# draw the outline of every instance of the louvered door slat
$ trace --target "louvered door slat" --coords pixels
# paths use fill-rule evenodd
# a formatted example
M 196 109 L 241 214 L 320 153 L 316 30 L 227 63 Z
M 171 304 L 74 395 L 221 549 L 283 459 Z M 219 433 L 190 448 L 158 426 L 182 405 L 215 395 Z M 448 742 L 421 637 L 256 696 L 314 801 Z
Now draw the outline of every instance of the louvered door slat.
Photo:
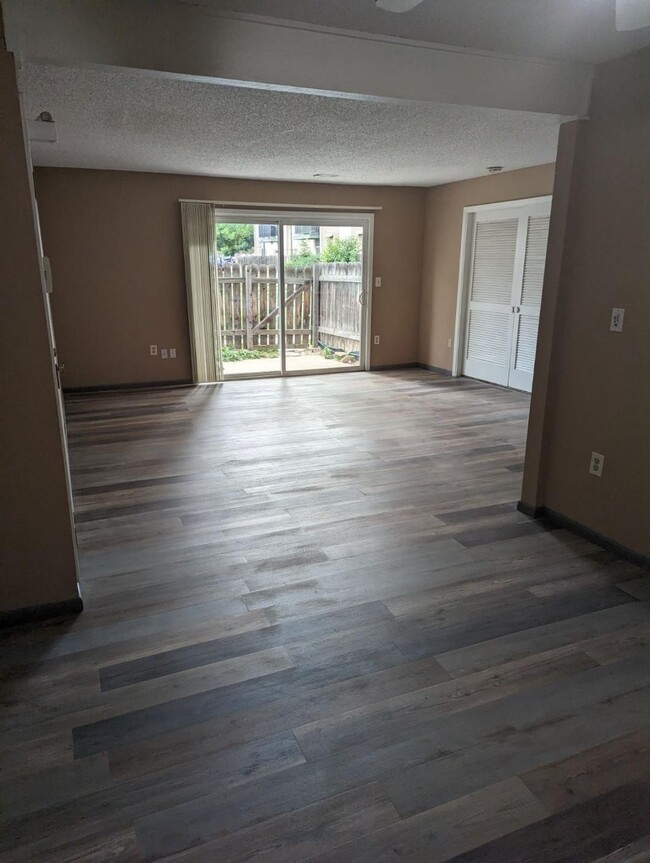
M 517 250 L 519 218 L 509 213 L 502 218 L 477 218 L 474 231 L 472 263 L 469 290 L 464 362 L 464 374 L 500 384 L 507 383 L 511 350 L 512 326 L 512 307 L 513 283 Z
M 550 214 L 537 212 L 529 216 L 525 222 L 526 238 L 521 287 L 516 305 L 515 334 L 509 378 L 509 386 L 530 392 L 532 388 L 539 321 L 549 229 Z
M 510 315 L 502 313 L 478 309 L 472 309 L 469 314 L 467 348 L 467 358 L 479 361 L 502 365 L 508 346 L 508 329 L 510 325 Z
M 474 260 L 470 298 L 471 302 L 481 302 L 509 304 L 511 300 L 518 227 L 518 219 L 508 219 L 503 221 L 479 222 L 476 226 Z
M 535 316 L 523 315 L 519 316 L 519 322 L 515 354 L 515 361 L 514 366 L 517 371 L 532 374 L 534 369 L 539 318 Z
M 541 216 L 539 217 L 531 217 L 529 220 L 521 301 L 521 305 L 541 306 L 543 281 L 549 230 L 550 216 Z

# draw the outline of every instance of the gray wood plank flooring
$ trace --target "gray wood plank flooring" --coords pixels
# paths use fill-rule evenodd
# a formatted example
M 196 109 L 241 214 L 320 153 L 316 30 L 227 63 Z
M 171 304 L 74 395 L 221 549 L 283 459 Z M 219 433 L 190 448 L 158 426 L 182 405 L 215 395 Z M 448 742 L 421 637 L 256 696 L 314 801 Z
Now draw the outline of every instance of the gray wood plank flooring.
M 530 520 L 517 511 L 529 400 L 524 394 L 415 369 L 69 397 L 66 405 L 85 611 L 77 618 L 6 630 L 0 634 L 2 769 L 0 776 L 0 857 L 7 863 L 140 863 L 154 860 L 181 863 L 314 863 L 587 861 L 650 862 L 650 575 L 566 530 Z

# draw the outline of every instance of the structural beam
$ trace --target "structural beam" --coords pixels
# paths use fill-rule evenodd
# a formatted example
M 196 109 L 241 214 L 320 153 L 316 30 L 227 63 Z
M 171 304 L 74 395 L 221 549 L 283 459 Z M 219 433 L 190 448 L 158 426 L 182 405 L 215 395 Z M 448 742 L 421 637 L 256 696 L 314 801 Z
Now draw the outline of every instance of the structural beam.
M 455 104 L 582 117 L 587 113 L 592 71 L 591 67 L 550 61 L 530 60 L 305 25 L 273 19 L 213 13 L 207 8 L 163 0 L 99 0 L 83 4 L 72 0 L 5 0 L 8 46 L 28 59 L 74 66 L 86 65 L 129 68 L 159 74 L 204 79 L 227 85 L 267 88 L 365 100 Z

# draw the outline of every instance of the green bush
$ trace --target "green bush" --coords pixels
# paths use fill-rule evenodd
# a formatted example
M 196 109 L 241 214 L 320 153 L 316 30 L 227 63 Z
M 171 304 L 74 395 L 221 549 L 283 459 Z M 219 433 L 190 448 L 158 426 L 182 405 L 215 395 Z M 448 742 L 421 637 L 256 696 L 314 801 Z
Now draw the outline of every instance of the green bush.
M 319 256 L 314 253 L 308 243 L 303 239 L 298 253 L 293 255 L 286 260 L 285 266 L 291 268 L 302 268 L 310 266 L 319 261 Z
M 330 237 L 327 242 L 320 256 L 321 261 L 326 262 L 356 262 L 360 260 L 361 256 L 361 245 L 360 240 L 356 237 Z
M 338 262 L 351 263 L 361 261 L 361 241 L 356 237 L 329 237 L 320 255 L 316 255 L 311 249 L 306 241 L 302 242 L 299 252 L 286 259 L 285 267 L 307 267 L 319 262 L 330 263 Z
M 239 349 L 228 346 L 222 347 L 222 358 L 224 362 L 234 362 L 246 360 L 273 358 L 278 356 L 278 349 L 274 347 L 253 350 L 247 349 Z

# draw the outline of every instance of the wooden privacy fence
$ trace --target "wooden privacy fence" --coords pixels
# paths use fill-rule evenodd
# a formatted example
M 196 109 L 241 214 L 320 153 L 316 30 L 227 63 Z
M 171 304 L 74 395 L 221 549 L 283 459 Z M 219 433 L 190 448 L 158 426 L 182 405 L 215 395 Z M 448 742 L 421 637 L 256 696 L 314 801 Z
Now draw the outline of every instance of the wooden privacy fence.
M 320 342 L 333 348 L 354 351 L 360 350 L 362 271 L 362 263 L 320 263 L 304 267 L 285 267 L 285 330 L 287 347 L 307 348 L 316 347 Z M 274 258 L 246 256 L 231 264 L 221 265 L 217 267 L 217 288 L 219 292 L 222 344 L 236 348 L 278 347 L 280 338 L 278 277 Z

